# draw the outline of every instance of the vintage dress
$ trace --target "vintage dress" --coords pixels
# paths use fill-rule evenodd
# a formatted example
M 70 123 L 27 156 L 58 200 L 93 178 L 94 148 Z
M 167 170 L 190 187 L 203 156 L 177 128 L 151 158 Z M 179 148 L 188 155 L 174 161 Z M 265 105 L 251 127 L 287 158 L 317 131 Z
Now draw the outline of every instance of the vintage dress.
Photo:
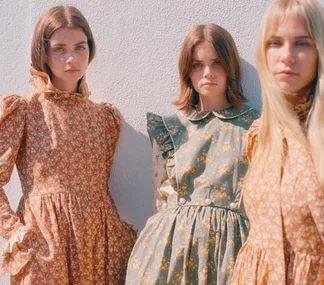
M 80 93 L 69 94 L 55 89 L 51 84 L 46 74 L 32 70 L 32 80 L 40 91 L 29 95 L 1 95 L 0 134 L 0 234 L 11 242 L 22 227 L 26 230 L 27 234 L 22 238 L 21 242 L 8 252 L 4 251 L 2 255 L 1 272 L 12 276 L 12 284 L 61 284 L 116 284 L 120 285 L 124 283 L 127 261 L 136 237 L 135 232 L 130 225 L 121 220 L 108 189 L 108 180 L 120 129 L 120 119 L 113 105 L 94 103 L 88 99 L 86 85 L 83 80 L 79 89 Z M 23 195 L 16 214 L 10 207 L 3 187 L 8 182 L 15 162 L 21 179 Z
M 150 218 L 141 233 L 135 245 L 128 265 L 126 281 L 126 285 L 160 284 L 183 284 L 190 285 L 225 284 L 231 275 L 237 253 L 246 239 L 249 225 L 240 202 L 242 181 L 247 167 L 247 159 L 245 155 L 245 133 L 258 114 L 251 107 L 246 106 L 240 110 L 232 108 L 216 112 L 197 112 L 193 109 L 186 112 L 179 112 L 175 115 L 163 118 L 148 112 L 148 129 L 153 145 L 157 144 L 164 160 L 167 174 L 163 174 L 159 169 L 156 173 L 158 177 L 162 177 L 160 183 L 154 183 L 159 189 L 157 207 L 160 211 Z M 154 158 L 159 159 L 159 155 L 154 153 Z
M 247 241 L 240 251 L 230 285 L 274 285 L 324 285 L 324 189 L 320 188 L 310 154 L 307 150 L 286 131 L 284 131 L 287 148 L 285 163 L 282 169 L 279 162 L 272 158 L 269 159 L 267 169 L 257 173 L 246 181 L 247 186 L 244 192 L 244 203 L 251 225 L 250 233 Z M 249 132 L 248 155 L 251 156 L 256 144 L 258 131 L 258 121 L 256 121 Z

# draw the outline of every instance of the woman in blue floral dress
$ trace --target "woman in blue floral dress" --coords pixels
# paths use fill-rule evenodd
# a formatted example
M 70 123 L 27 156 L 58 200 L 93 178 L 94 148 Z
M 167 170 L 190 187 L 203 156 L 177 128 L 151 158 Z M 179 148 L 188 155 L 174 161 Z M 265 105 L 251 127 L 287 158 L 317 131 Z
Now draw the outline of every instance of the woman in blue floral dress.
M 243 206 L 240 202 L 243 179 L 247 168 L 245 141 L 246 132 L 253 121 L 258 117 L 258 113 L 246 104 L 241 85 L 241 70 L 239 56 L 233 39 L 225 29 L 214 24 L 193 26 L 183 44 L 179 62 L 180 84 L 180 93 L 174 104 L 180 108 L 175 115 L 163 117 L 151 113 L 147 115 L 148 130 L 153 147 L 153 182 L 155 206 L 158 212 L 150 218 L 140 235 L 129 260 L 126 285 L 159 284 L 184 284 L 189 285 L 226 284 L 231 277 L 237 253 L 247 238 L 249 227 Z

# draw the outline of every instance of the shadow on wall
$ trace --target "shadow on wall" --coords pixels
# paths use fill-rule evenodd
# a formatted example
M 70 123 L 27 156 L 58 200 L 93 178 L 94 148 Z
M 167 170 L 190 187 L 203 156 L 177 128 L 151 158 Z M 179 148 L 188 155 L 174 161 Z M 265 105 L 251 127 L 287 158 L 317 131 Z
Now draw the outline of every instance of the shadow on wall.
M 261 109 L 261 87 L 257 71 L 255 67 L 246 61 L 242 58 L 241 57 L 241 61 L 243 73 L 243 88 L 245 96 L 247 97 L 249 102 L 247 103 L 249 104 L 256 109 L 260 111 Z
M 138 229 L 142 229 L 146 221 L 152 214 L 152 184 L 151 180 L 152 174 L 152 152 L 149 138 L 143 134 L 138 132 L 122 118 L 122 130 L 115 156 L 111 176 L 111 181 L 110 185 L 117 185 L 119 186 L 110 189 L 113 197 L 117 205 L 119 212 L 123 219 L 133 224 Z

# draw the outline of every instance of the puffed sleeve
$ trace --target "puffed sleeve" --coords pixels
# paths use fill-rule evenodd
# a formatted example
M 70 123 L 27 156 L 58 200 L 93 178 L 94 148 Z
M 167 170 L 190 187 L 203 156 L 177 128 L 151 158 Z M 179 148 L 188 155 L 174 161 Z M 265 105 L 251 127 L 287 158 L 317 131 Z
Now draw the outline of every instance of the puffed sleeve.
M 26 102 L 17 95 L 1 95 L 0 98 L 0 235 L 7 239 L 9 239 L 19 228 L 23 226 L 19 218 L 11 208 L 3 187 L 9 182 L 20 146 L 24 133 L 25 120 L 26 106 Z
M 174 154 L 174 148 L 171 137 L 165 125 L 161 116 L 151 113 L 147 113 L 147 130 L 152 144 L 154 139 L 158 145 L 163 157 L 165 159 Z
M 249 162 L 251 162 L 252 159 L 256 148 L 258 135 L 259 129 L 259 120 L 255 120 L 250 127 L 247 136 L 247 147 L 246 151 Z
M 121 119 L 118 113 L 118 112 L 117 108 L 113 105 L 109 103 L 103 103 L 101 104 L 104 110 L 106 120 L 106 124 L 107 134 L 109 134 L 109 147 L 112 151 L 113 152 L 115 151 L 120 134 L 121 126 Z
M 170 197 L 177 192 L 175 192 L 173 184 L 175 183 L 172 174 L 174 166 L 173 160 L 174 150 L 171 138 L 165 126 L 164 125 L 162 117 L 159 116 L 152 113 L 147 113 L 147 127 L 151 142 L 152 146 L 152 175 L 153 197 L 153 214 L 164 209 L 168 206 L 168 202 L 170 202 Z

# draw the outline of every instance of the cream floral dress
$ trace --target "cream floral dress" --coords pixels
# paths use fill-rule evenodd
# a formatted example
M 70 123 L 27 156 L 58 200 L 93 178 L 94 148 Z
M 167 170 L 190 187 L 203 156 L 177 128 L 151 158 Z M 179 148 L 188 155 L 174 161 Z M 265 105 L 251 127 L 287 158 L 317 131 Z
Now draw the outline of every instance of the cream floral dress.
M 98 104 L 88 100 L 88 91 L 84 80 L 80 83 L 79 93 L 71 94 L 57 90 L 52 86 L 47 75 L 32 69 L 32 80 L 37 88 L 35 93 L 23 96 L 11 95 L 1 95 L 0 102 L 0 234 L 8 241 L 2 253 L 1 272 L 12 276 L 12 284 L 58 285 L 77 284 L 83 285 L 98 284 L 123 285 L 124 281 L 127 261 L 136 237 L 135 232 L 130 225 L 120 219 L 119 215 L 109 192 L 108 183 L 114 153 L 120 130 L 120 119 L 114 107 L 109 104 Z M 9 180 L 15 163 L 21 180 L 23 195 L 18 208 L 17 213 L 11 209 L 3 187 Z
M 233 278 L 229 284 L 234 285 L 324 285 L 324 189 L 320 188 L 310 153 L 299 142 L 295 140 L 289 132 L 284 131 L 287 151 L 284 165 L 281 169 L 281 163 L 270 156 L 266 170 L 257 172 L 246 181 L 247 185 L 244 195 L 244 202 L 251 225 L 250 233 L 247 241 L 241 249 L 236 262 Z M 251 158 L 257 141 L 259 122 L 255 121 L 249 133 L 248 154 Z M 304 112 L 300 112 L 300 119 L 305 118 Z
M 153 182 L 156 201 L 155 208 L 159 211 L 148 220 L 135 245 L 128 265 L 126 285 L 207 285 L 212 284 L 225 285 L 231 276 L 237 253 L 247 237 L 249 226 L 243 207 L 240 203 L 241 189 L 247 165 L 247 159 L 245 153 L 245 134 L 252 122 L 258 117 L 258 113 L 249 107 L 245 106 L 239 110 L 232 108 L 216 112 L 197 112 L 193 109 L 167 117 L 162 117 L 151 113 L 147 114 L 148 126 L 148 131 L 153 144 L 154 173 Z

